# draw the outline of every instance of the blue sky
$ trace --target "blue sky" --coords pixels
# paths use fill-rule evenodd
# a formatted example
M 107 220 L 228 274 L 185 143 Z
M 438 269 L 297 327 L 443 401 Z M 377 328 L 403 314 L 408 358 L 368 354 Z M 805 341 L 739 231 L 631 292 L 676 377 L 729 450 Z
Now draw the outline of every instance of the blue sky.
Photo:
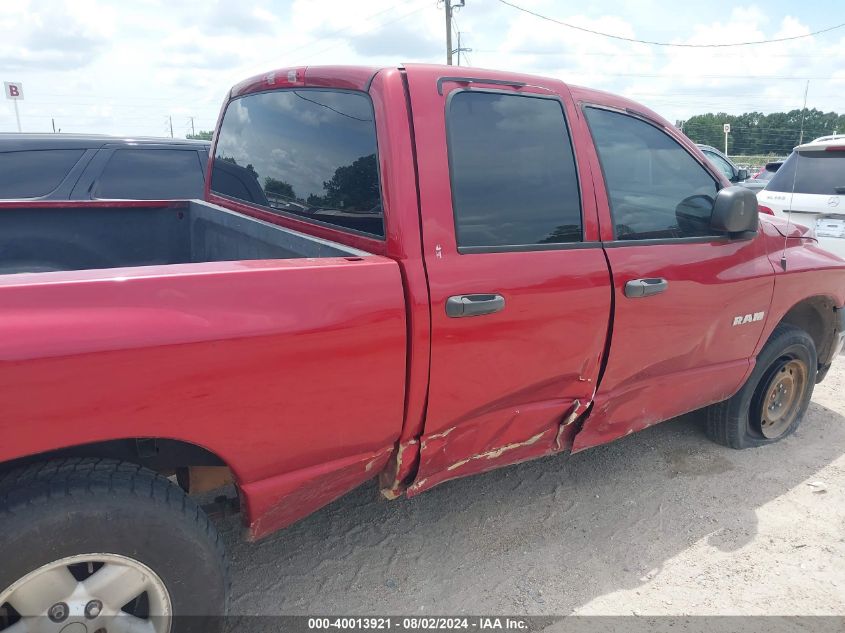
M 20 107 L 24 131 L 51 131 L 51 118 L 62 131 L 147 135 L 168 135 L 170 117 L 177 137 L 190 130 L 190 116 L 198 130 L 213 127 L 226 89 L 244 77 L 278 67 L 311 64 L 354 63 L 392 65 L 408 61 L 442 62 L 444 57 L 444 13 L 435 0 L 252 0 L 248 3 L 225 0 L 18 0 L 0 2 L 0 80 L 24 82 L 25 98 Z M 648 105 L 673 121 L 704 111 L 771 111 L 800 108 L 807 78 L 810 82 L 808 106 L 845 112 L 845 29 L 788 43 L 721 49 L 670 49 L 621 42 L 582 33 L 519 12 L 494 0 L 470 0 L 455 14 L 463 45 L 473 49 L 463 60 L 473 65 L 535 73 L 624 94 Z M 830 0 L 803 2 L 780 0 L 740 3 L 711 0 L 707 2 L 512 0 L 533 11 L 588 28 L 633 38 L 688 43 L 727 43 L 798 35 L 845 22 L 845 2 Z M 12 102 L 5 101 L 0 108 L 0 131 L 15 130 Z

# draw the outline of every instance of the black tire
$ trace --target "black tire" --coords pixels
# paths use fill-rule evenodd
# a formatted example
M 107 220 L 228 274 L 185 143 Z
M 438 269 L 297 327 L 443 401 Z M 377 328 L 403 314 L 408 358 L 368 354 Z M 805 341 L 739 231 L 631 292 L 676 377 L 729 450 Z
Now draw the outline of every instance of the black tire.
M 174 622 L 173 631 L 207 631 L 220 629 L 227 604 L 229 581 L 222 539 L 204 512 L 177 486 L 163 476 L 135 464 L 107 459 L 76 459 L 42 462 L 0 474 L 0 595 L 21 578 L 42 566 L 69 556 L 96 553 L 118 554 L 139 561 L 157 573 L 169 593 L 174 616 L 212 616 L 178 619 Z
M 710 439 L 720 444 L 736 449 L 752 448 L 773 443 L 793 433 L 799 425 L 809 404 L 815 384 L 818 369 L 816 348 L 812 338 L 804 331 L 792 325 L 778 325 L 758 356 L 755 367 L 745 384 L 734 396 L 723 402 L 707 407 L 706 433 Z M 796 407 L 790 424 L 775 437 L 765 437 L 761 424 L 763 401 L 778 372 L 782 370 L 785 364 L 792 360 L 807 367 L 802 388 L 798 389 Z

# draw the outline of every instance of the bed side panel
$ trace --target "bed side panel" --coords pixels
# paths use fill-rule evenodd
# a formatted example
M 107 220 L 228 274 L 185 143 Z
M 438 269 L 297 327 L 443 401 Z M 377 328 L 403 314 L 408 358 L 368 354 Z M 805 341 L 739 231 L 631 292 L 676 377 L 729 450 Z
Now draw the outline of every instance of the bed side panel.
M 398 438 L 402 424 L 405 366 L 405 306 L 397 264 L 383 257 L 363 257 L 242 262 L 0 276 L 0 438 L 0 462 L 68 446 L 128 437 L 172 438 L 197 444 L 219 455 L 232 468 L 241 486 L 267 479 L 270 487 L 274 477 L 362 455 L 384 455 Z M 378 473 L 364 463 L 353 475 L 345 474 L 348 488 Z

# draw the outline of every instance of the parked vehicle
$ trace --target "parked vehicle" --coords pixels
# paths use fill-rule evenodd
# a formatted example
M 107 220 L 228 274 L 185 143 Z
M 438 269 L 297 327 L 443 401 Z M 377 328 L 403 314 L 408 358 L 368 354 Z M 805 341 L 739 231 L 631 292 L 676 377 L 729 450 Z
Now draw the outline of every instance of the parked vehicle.
M 789 217 L 789 221 L 813 228 L 820 245 L 841 257 L 845 257 L 845 137 L 823 137 L 812 142 L 797 146 L 758 196 L 762 211 L 781 217 Z
M 748 170 L 737 166 L 729 157 L 716 148 L 707 145 L 697 144 L 697 146 L 707 158 L 730 182 L 745 185 L 745 181 L 749 178 Z
M 768 163 L 760 170 L 750 178 L 742 183 L 742 185 L 756 192 L 763 190 L 776 172 L 782 165 L 784 161 L 773 161 Z
M 94 631 L 117 613 L 123 630 L 164 631 L 170 623 L 149 614 L 215 614 L 225 610 L 228 581 L 221 540 L 208 516 L 189 495 L 235 483 L 238 499 L 219 500 L 205 509 L 242 512 L 247 539 L 264 538 L 376 476 L 385 497 L 413 496 L 449 480 L 541 456 L 588 449 L 706 406 L 706 433 L 733 449 L 769 445 L 797 429 L 814 389 L 843 345 L 844 261 L 819 247 L 809 230 L 760 214 L 754 193 L 730 183 L 686 137 L 649 109 L 623 98 L 533 75 L 411 64 L 398 68 L 330 67 L 288 68 L 248 79 L 232 88 L 220 117 L 205 202 L 0 202 L 0 292 L 0 433 L 0 602 L 6 609 L 2 626 L 17 633 L 30 625 L 19 617 L 44 613 L 57 630 L 79 622 Z M 212 623 L 190 620 L 179 625 L 206 631 Z
M 2 133 L 0 137 L 0 199 L 83 200 L 106 199 L 181 199 L 202 198 L 204 190 L 204 175 L 207 167 L 210 142 L 167 138 L 128 138 L 99 135 L 55 134 L 24 134 Z

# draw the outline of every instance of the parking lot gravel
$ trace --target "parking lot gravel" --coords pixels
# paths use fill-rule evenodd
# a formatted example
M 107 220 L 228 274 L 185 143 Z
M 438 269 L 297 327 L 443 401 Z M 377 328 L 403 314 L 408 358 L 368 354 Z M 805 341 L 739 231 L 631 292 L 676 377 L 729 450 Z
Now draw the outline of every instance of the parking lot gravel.
M 799 432 L 776 445 L 738 452 L 712 443 L 703 436 L 700 413 L 683 416 L 608 445 L 569 457 L 551 457 L 444 484 L 413 499 L 382 500 L 374 483 L 365 485 L 304 520 L 255 544 L 242 543 L 239 518 L 226 519 L 221 525 L 233 561 L 232 612 L 236 614 L 395 614 L 483 614 L 550 615 L 586 614 L 661 615 L 758 614 L 845 615 L 845 360 L 843 356 L 817 390 Z

